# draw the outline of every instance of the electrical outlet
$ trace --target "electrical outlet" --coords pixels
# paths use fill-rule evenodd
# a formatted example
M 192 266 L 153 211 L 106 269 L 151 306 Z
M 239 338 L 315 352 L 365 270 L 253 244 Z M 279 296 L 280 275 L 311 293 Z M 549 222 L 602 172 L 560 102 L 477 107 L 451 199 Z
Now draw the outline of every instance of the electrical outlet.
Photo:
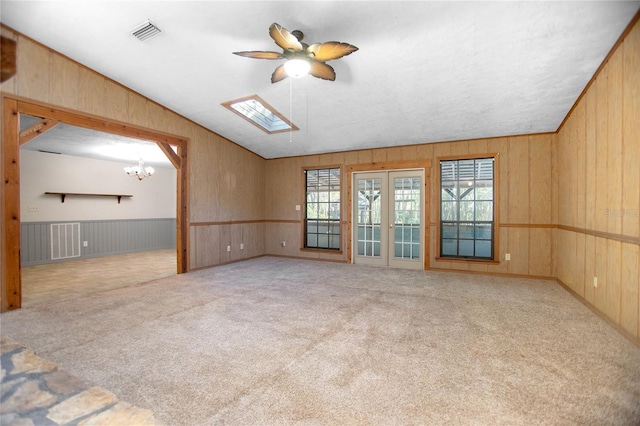
M 511 260 L 510 253 L 506 253 L 505 255 L 505 259 L 506 261 L 510 261 Z
M 244 249 L 244 245 L 242 242 L 240 245 L 240 250 L 243 250 Z
M 295 208 L 296 211 L 300 211 L 301 210 L 301 206 L 300 205 L 296 205 Z
M 88 247 L 88 241 L 83 241 L 83 247 Z
M 596 276 L 594 276 L 593 279 L 593 287 L 596 288 L 597 288 L 598 285 L 598 281 Z
M 286 245 L 286 241 L 282 241 L 281 244 L 282 247 L 285 247 Z
M 227 252 L 230 252 L 231 251 L 231 247 L 229 244 L 227 247 Z

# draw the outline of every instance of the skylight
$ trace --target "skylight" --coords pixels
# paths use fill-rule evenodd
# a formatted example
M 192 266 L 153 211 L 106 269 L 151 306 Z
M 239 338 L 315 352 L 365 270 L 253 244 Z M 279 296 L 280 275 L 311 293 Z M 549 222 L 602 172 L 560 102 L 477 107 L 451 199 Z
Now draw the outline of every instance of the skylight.
M 247 97 L 225 102 L 222 105 L 258 127 L 269 134 L 284 132 L 291 130 L 299 130 L 298 127 L 267 103 L 255 94 Z

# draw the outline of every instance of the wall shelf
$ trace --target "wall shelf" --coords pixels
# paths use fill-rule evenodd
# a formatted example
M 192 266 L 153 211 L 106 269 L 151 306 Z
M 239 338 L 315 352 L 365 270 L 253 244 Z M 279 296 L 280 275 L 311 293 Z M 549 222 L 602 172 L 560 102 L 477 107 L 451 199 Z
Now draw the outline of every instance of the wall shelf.
M 88 193 L 83 193 L 61 192 L 45 192 L 45 194 L 50 195 L 59 195 L 61 198 L 61 203 L 64 203 L 67 195 L 77 196 L 102 197 L 116 197 L 118 201 L 118 204 L 120 204 L 122 198 L 131 198 L 134 196 L 129 194 L 110 194 Z

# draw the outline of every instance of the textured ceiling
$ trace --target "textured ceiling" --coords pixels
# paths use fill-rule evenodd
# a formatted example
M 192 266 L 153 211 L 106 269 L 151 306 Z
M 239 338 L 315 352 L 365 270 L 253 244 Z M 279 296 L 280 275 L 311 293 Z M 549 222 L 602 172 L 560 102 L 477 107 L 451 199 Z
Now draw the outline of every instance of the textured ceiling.
M 0 5 L 2 23 L 52 48 L 266 158 L 270 158 L 367 148 L 555 131 L 640 6 L 640 2 L 586 1 L 559 2 L 543 1 L 510 2 L 342 1 L 210 1 L 206 2 L 150 1 L 62 1 L 48 2 L 3 0 Z M 280 61 L 253 60 L 231 54 L 239 50 L 279 50 L 267 33 L 272 22 L 305 32 L 305 42 L 345 41 L 361 49 L 345 58 L 330 62 L 338 76 L 334 82 L 307 77 L 270 84 L 270 76 Z M 267 135 L 221 106 L 222 102 L 253 94 L 259 95 L 300 127 L 298 132 Z M 164 31 L 143 43 L 130 35 L 130 30 L 149 18 Z

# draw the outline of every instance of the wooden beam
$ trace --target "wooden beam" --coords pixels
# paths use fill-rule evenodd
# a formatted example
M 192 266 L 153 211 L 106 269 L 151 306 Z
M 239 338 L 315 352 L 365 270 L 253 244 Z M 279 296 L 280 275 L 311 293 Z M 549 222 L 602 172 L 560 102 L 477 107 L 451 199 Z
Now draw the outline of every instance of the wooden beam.
M 141 128 L 135 127 L 129 124 L 115 122 L 100 118 L 71 112 L 60 109 L 19 101 L 19 111 L 23 113 L 39 117 L 50 118 L 68 124 L 105 132 L 161 143 L 179 146 L 187 142 L 185 139 Z
M 59 124 L 59 121 L 52 119 L 46 118 L 26 129 L 19 134 L 20 141 L 19 142 L 20 146 L 21 146 L 52 129 Z
M 169 144 L 161 142 L 156 143 L 159 147 L 171 162 L 173 166 L 177 169 L 180 169 L 181 165 L 181 160 Z
M 0 82 L 4 82 L 15 75 L 17 70 L 16 51 L 16 41 L 1 35 L 0 40 L 1 63 L 0 68 Z
M 2 163 L 1 167 L 2 179 L 1 203 L 3 212 L 1 233 L 3 237 L 3 243 L 1 247 L 0 261 L 1 281 L 1 298 L 0 312 L 21 308 L 21 277 L 20 254 L 20 177 L 18 132 L 19 128 L 18 102 L 4 97 L 3 101 L 2 124 L 2 143 L 0 149 L 2 153 Z

